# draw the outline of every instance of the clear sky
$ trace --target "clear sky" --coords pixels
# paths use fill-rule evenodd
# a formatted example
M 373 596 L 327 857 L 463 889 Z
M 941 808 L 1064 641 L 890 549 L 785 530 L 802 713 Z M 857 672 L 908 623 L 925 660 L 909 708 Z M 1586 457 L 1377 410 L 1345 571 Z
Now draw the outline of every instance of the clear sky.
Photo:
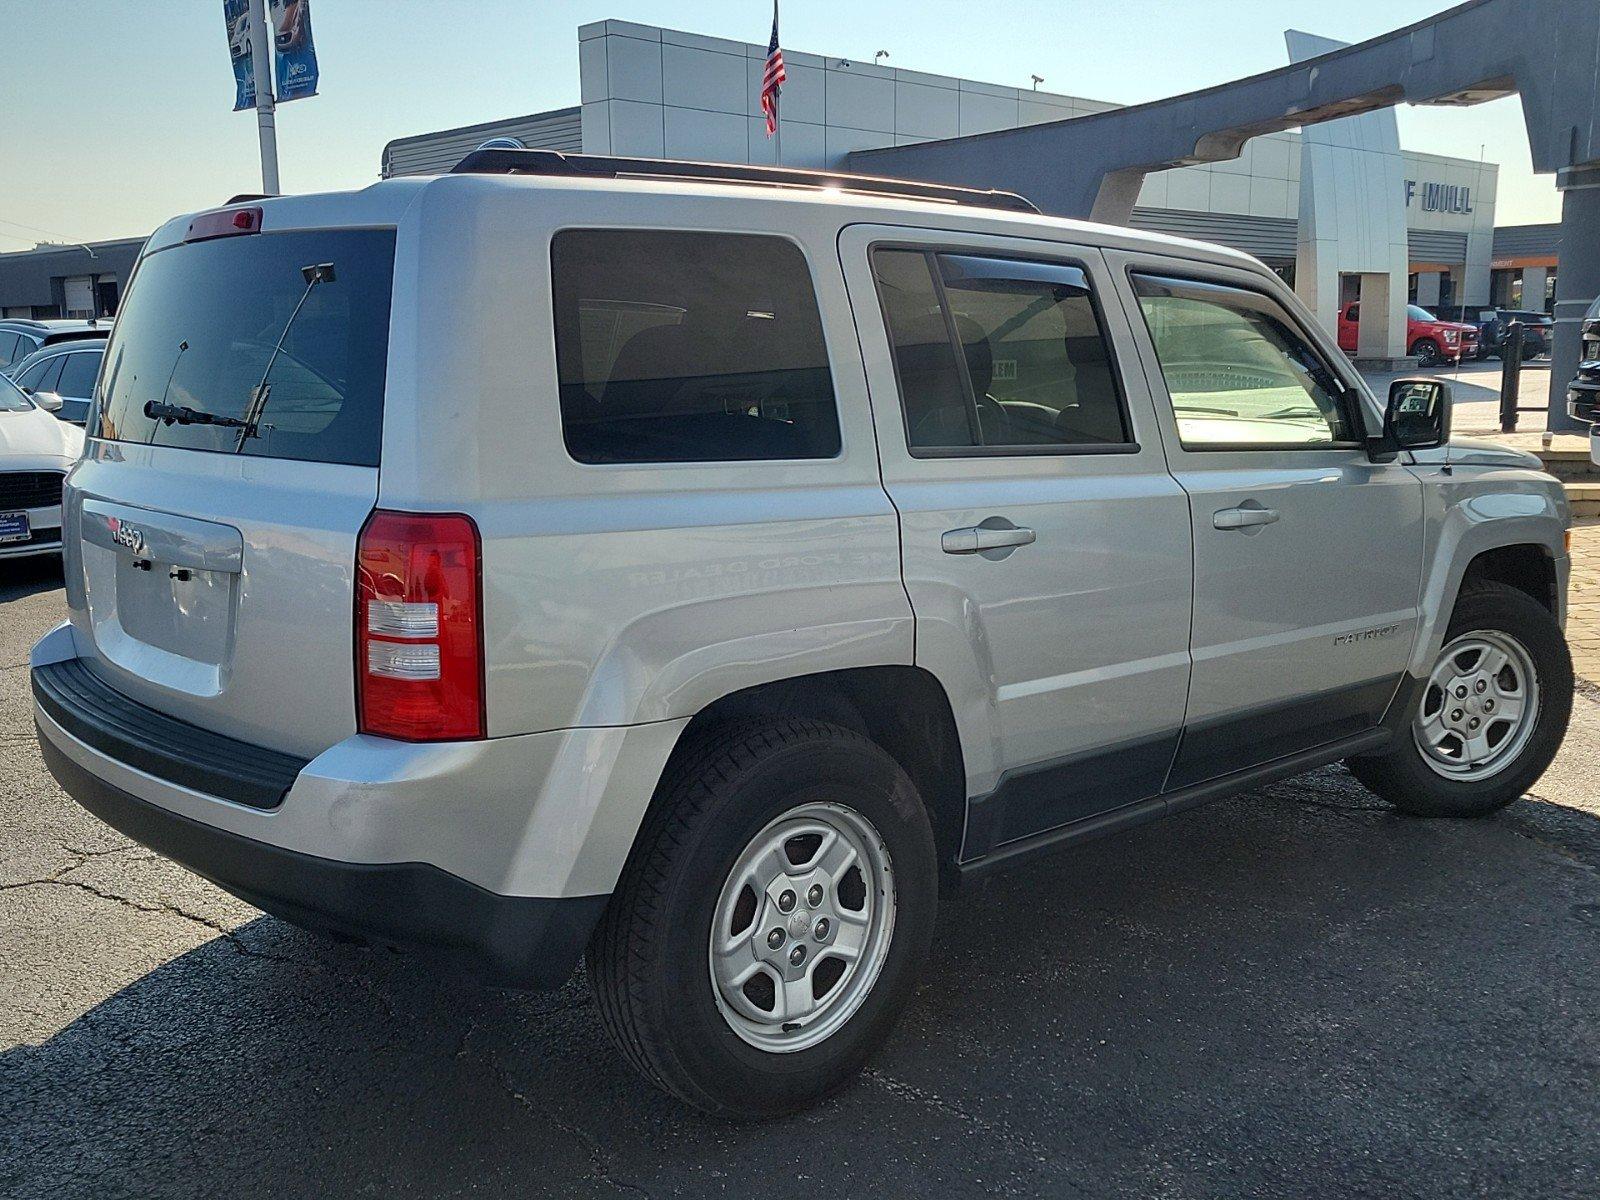
M 253 115 L 231 112 L 233 86 L 220 0 L 0 0 L 0 249 L 25 249 L 37 240 L 84 240 L 145 234 L 166 218 L 260 187 Z M 316 0 L 313 9 L 322 94 L 279 108 L 281 178 L 287 192 L 359 186 L 376 179 L 383 145 L 394 137 L 574 104 L 578 99 L 577 25 L 610 16 L 761 43 L 769 33 L 770 5 L 757 0 Z M 886 48 L 893 66 L 1024 86 L 1036 72 L 1048 90 L 1127 104 L 1183 92 L 1284 64 L 1286 26 L 1356 42 L 1451 7 L 1440 0 L 848 0 L 785 0 L 781 20 L 787 48 L 866 59 Z M 1401 140 L 1409 148 L 1501 163 L 1497 222 L 1507 224 L 1559 219 L 1559 202 L 1550 177 L 1532 175 L 1518 98 L 1468 109 L 1400 109 Z

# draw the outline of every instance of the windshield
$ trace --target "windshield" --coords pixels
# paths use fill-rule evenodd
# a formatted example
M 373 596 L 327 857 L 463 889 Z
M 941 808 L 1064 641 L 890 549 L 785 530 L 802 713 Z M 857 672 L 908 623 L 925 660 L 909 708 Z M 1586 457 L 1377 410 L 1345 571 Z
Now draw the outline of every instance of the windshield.
M 374 466 L 378 465 L 395 235 L 389 230 L 331 230 L 227 237 L 159 250 L 141 261 L 107 349 L 95 437 L 224 453 Z
M 32 410 L 34 406 L 25 394 L 13 383 L 7 378 L 0 376 L 0 412 L 20 412 Z
M 1418 305 L 1408 305 L 1408 315 L 1412 320 L 1432 322 L 1437 320 L 1436 316 Z

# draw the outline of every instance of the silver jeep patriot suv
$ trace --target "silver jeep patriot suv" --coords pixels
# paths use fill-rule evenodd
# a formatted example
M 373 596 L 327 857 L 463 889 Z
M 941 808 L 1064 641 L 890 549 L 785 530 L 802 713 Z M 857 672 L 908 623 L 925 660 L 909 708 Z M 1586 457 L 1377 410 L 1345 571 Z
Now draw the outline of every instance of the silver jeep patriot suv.
M 385 181 L 355 193 L 244 201 L 167 224 L 147 244 L 106 352 L 83 457 L 65 491 L 68 619 L 34 648 L 31 676 L 41 751 L 62 787 L 104 821 L 275 915 L 311 928 L 424 949 L 502 985 L 554 987 L 584 958 L 602 1022 L 629 1063 L 691 1104 L 738 1119 L 790 1112 L 844 1083 L 888 1034 L 928 955 L 942 883 L 1337 760 L 1404 814 L 1487 815 L 1522 795 L 1552 760 L 1569 718 L 1573 678 L 1563 635 L 1569 513 L 1561 488 L 1527 454 L 1450 437 L 1447 385 L 1410 379 L 1379 403 L 1290 291 L 1255 259 L 1215 246 L 1040 216 L 1016 196 L 800 172 L 482 150 L 445 177 Z

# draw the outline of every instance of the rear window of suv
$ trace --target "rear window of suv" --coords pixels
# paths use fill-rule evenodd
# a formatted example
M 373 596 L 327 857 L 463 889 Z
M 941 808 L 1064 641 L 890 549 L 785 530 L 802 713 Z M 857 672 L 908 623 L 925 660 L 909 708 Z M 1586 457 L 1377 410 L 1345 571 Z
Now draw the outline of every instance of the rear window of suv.
M 95 437 L 268 458 L 373 466 L 379 463 L 395 237 L 393 231 L 360 229 L 253 234 L 179 245 L 153 252 L 140 263 L 107 347 Z
M 581 463 L 651 463 L 831 458 L 841 447 L 833 387 L 810 270 L 795 244 L 774 236 L 676 231 L 574 230 L 557 233 L 551 248 L 562 431 L 569 454 Z

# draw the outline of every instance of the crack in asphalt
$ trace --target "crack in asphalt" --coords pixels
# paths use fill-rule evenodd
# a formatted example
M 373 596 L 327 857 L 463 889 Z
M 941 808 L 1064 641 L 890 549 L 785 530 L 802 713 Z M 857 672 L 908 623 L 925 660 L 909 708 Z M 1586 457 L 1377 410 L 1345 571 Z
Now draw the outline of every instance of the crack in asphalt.
M 502 1066 L 489 1051 L 481 1051 L 479 1055 L 502 1091 L 507 1095 L 527 1114 L 544 1120 L 576 1141 L 583 1149 L 591 1164 L 589 1177 L 622 1193 L 652 1199 L 652 1194 L 640 1185 L 613 1177 L 611 1164 L 595 1137 L 580 1127 L 535 1104 L 514 1084 L 507 1069 Z M 479 1027 L 475 1017 L 459 1039 L 454 1057 L 459 1058 L 470 1057 L 471 1051 L 468 1042 Z
M 1047 1164 L 1054 1156 L 1039 1144 L 1020 1134 L 1003 1122 L 997 1123 L 968 1110 L 963 1106 L 937 1093 L 896 1078 L 876 1068 L 867 1067 L 861 1071 L 862 1078 L 883 1088 L 896 1097 L 913 1102 L 955 1118 L 983 1136 L 999 1140 L 1033 1157 L 1038 1162 Z M 1073 1186 L 1072 1194 L 1083 1195 L 1081 1190 Z
M 235 952 L 247 957 L 295 965 L 292 959 L 251 948 L 239 937 L 234 929 L 217 920 L 188 910 L 168 901 L 144 902 L 112 892 L 83 880 L 69 877 L 94 859 L 128 851 L 136 847 L 117 847 L 101 851 L 81 851 L 63 847 L 76 856 L 74 861 L 43 877 L 0 885 L 0 891 L 18 890 L 30 887 L 50 886 L 72 888 L 104 900 L 141 912 L 167 914 L 205 928 L 222 937 Z
M 1592 860 L 1565 844 L 1552 840 L 1535 826 L 1530 826 L 1528 816 L 1514 811 L 1510 814 L 1512 819 L 1506 822 L 1506 827 L 1514 834 L 1591 873 L 1600 873 L 1600 861 Z M 1523 799 L 1533 800 L 1564 812 L 1583 812 L 1529 791 Z
M 1395 810 L 1390 806 L 1382 804 L 1341 804 L 1307 797 L 1300 795 L 1292 795 L 1288 797 L 1291 803 L 1304 808 L 1313 808 L 1346 816 L 1351 816 L 1362 813 L 1373 813 L 1385 815 L 1394 815 Z

